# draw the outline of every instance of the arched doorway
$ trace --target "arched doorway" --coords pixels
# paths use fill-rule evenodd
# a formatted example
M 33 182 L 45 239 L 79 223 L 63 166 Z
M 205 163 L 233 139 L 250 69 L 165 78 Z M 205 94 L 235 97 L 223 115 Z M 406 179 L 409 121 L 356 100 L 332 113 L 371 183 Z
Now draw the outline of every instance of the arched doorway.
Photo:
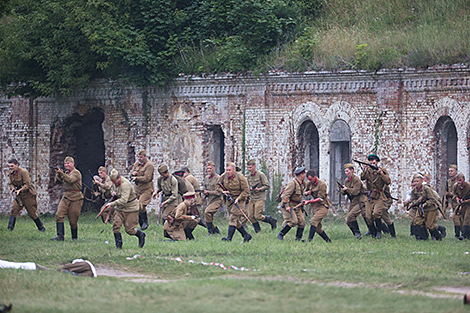
M 314 123 L 310 120 L 305 120 L 301 125 L 299 129 L 298 136 L 298 144 L 299 142 L 298 150 L 296 166 L 304 166 L 308 169 L 314 169 L 318 174 L 319 166 L 319 136 L 317 128 Z
M 215 170 L 219 175 L 225 172 L 225 165 L 224 160 L 225 156 L 224 152 L 225 146 L 225 137 L 222 129 L 220 125 L 208 125 L 206 134 L 207 152 L 208 157 L 206 161 L 213 161 L 215 164 Z
M 350 162 L 350 129 L 347 123 L 342 120 L 336 120 L 331 127 L 330 136 L 330 175 L 329 194 L 330 198 L 333 203 L 341 203 L 343 199 L 340 200 L 341 195 L 338 190 L 336 181 L 343 183 L 346 176 L 343 167 L 344 164 Z
M 434 129 L 435 152 L 436 186 L 439 194 L 443 194 L 445 187 L 446 181 L 448 178 L 448 169 L 451 164 L 457 164 L 457 133 L 455 125 L 452 119 L 448 116 L 442 116 L 438 120 Z

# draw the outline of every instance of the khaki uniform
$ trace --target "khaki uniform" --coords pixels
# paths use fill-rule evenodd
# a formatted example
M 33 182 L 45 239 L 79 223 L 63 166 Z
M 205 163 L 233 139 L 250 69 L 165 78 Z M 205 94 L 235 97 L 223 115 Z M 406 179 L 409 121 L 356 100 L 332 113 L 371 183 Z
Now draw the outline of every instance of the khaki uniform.
M 113 226 L 113 233 L 120 233 L 120 228 L 124 225 L 126 233 L 130 235 L 136 235 L 137 231 L 139 206 L 139 203 L 137 199 L 136 193 L 131 183 L 125 178 L 121 176 L 121 180 L 119 185 L 115 185 L 112 190 L 117 193 L 116 194 L 117 199 L 109 204 L 114 208 L 115 212 Z
M 424 184 L 419 187 L 412 188 L 411 197 L 411 205 L 417 208 L 415 219 L 415 224 L 419 226 L 425 226 L 431 232 L 437 229 L 436 221 L 436 217 L 438 213 L 438 203 L 435 197 L 431 188 Z M 422 210 L 418 200 L 422 196 Z
M 68 216 L 69 222 L 71 229 L 78 229 L 78 221 L 83 202 L 84 197 L 82 193 L 82 175 L 78 169 L 74 168 L 74 169 L 65 173 L 61 171 L 57 172 L 55 178 L 55 183 L 63 185 L 64 192 L 62 197 L 59 203 L 58 210 L 56 214 L 56 223 L 63 223 L 65 216 Z
M 218 180 L 220 176 L 215 173 L 209 177 L 209 175 L 204 178 L 204 190 L 208 191 L 207 200 L 207 206 L 205 210 L 205 221 L 208 223 L 213 223 L 213 218 L 216 212 L 222 207 L 223 203 L 223 199 L 220 191 L 217 189 L 218 185 Z
M 368 195 L 368 199 L 366 203 L 366 218 L 369 224 L 369 225 L 373 225 L 374 221 L 382 218 L 383 213 L 386 208 L 385 202 L 388 200 L 384 193 L 385 186 L 390 184 L 391 182 L 388 172 L 385 169 L 381 168 L 383 173 L 379 173 L 379 171 L 375 171 L 370 168 L 368 168 L 361 173 L 361 180 L 365 181 Z
M 170 174 L 165 180 L 162 176 L 157 179 L 158 192 L 163 192 L 163 202 L 168 201 L 162 209 L 161 207 L 162 213 L 161 215 L 163 220 L 167 220 L 166 219 L 169 213 L 173 211 L 182 200 L 181 196 L 179 195 L 178 188 L 178 181 L 174 176 Z
M 100 181 L 96 184 L 98 187 L 98 191 L 101 197 L 104 201 L 104 202 L 108 202 L 111 198 L 111 194 L 110 193 L 112 185 L 112 182 L 108 175 L 105 175 L 107 176 L 103 179 L 100 178 Z M 101 217 L 103 222 L 106 221 L 107 216 L 109 213 L 109 208 L 108 208 L 102 213 Z M 110 217 L 110 221 L 112 221 L 112 217 Z M 100 212 L 102 208 L 101 206 L 100 210 Z
M 305 185 L 303 181 L 299 181 L 296 177 L 288 183 L 282 195 L 283 205 L 281 205 L 284 221 L 289 227 L 298 226 L 296 227 L 304 229 L 306 224 L 304 214 L 302 208 L 300 207 L 294 210 L 288 211 L 285 209 L 288 207 L 293 208 L 297 205 L 303 200 L 302 197 L 304 193 L 305 189 Z
M 310 221 L 310 225 L 316 227 L 316 231 L 319 235 L 323 233 L 322 224 L 322 219 L 328 214 L 328 210 L 332 205 L 332 204 L 328 196 L 326 183 L 324 181 L 317 178 L 315 182 L 308 181 L 305 188 L 305 191 L 311 191 L 310 195 L 314 198 L 321 198 L 323 201 L 312 203 L 312 217 Z
M 138 161 L 134 163 L 131 173 L 132 172 L 136 171 L 137 173 L 134 180 L 135 184 L 135 190 L 140 206 L 140 212 L 146 212 L 146 206 L 150 203 L 154 189 L 153 179 L 154 175 L 154 167 L 153 163 L 148 159 L 146 162 L 142 164 Z
M 189 204 L 185 201 L 181 202 L 169 215 L 174 218 L 174 222 L 170 225 L 168 218 L 164 224 L 164 229 L 170 237 L 174 240 L 181 241 L 185 241 L 187 238 L 184 230 L 188 228 L 194 229 L 198 223 L 196 219 L 192 219 L 192 216 L 188 214 Z
M 466 181 L 464 181 L 462 187 L 459 187 L 458 184 L 454 184 L 453 190 L 454 198 L 453 196 L 453 201 L 457 202 L 456 198 L 459 197 L 458 198 L 462 200 L 459 214 L 461 223 L 464 227 L 466 226 L 470 226 L 470 192 L 467 191 L 470 189 L 470 183 Z M 459 205 L 457 203 L 456 209 L 457 209 Z
M 248 216 L 252 223 L 256 223 L 258 221 L 264 221 L 265 217 L 263 214 L 264 206 L 266 199 L 266 190 L 268 190 L 270 186 L 267 178 L 265 174 L 260 171 L 256 171 L 254 174 L 248 173 L 247 179 L 250 189 L 250 199 L 248 204 L 247 209 Z M 251 190 L 256 184 L 260 191 Z
M 27 210 L 29 216 L 34 220 L 38 219 L 37 210 L 37 193 L 35 188 L 32 184 L 28 171 L 23 168 L 19 167 L 14 171 L 9 173 L 9 186 L 10 190 L 20 190 L 19 194 L 13 202 L 12 207 L 11 216 L 18 217 L 23 207 Z
M 458 205 L 457 201 L 455 200 L 454 196 L 450 195 L 451 196 L 447 196 L 446 193 L 449 192 L 453 193 L 454 191 L 454 186 L 457 181 L 457 179 L 458 178 L 454 177 L 447 180 L 446 185 L 444 197 L 446 198 L 446 208 L 444 208 L 444 211 L 446 211 L 449 204 L 452 208 L 453 215 L 452 219 L 454 226 L 457 226 L 462 227 L 461 212 L 457 212 L 457 215 L 456 213 L 456 209 Z
M 365 218 L 365 213 L 366 201 L 367 199 L 365 195 L 365 188 L 361 181 L 359 177 L 353 174 L 350 178 L 346 177 L 343 185 L 348 189 L 341 193 L 348 196 L 350 202 L 348 212 L 346 216 L 346 223 L 348 224 L 354 221 L 356 221 L 358 216 L 361 215 Z
M 196 178 L 191 174 L 188 174 L 185 178 L 192 186 L 193 187 L 193 191 L 200 190 L 200 185 Z M 202 198 L 201 197 L 200 192 L 196 192 L 196 198 L 193 204 L 193 206 L 197 206 L 199 208 L 202 202 Z
M 247 179 L 239 172 L 235 172 L 234 176 L 228 177 L 227 173 L 223 173 L 218 179 L 218 183 L 220 182 L 229 192 L 231 197 L 237 202 L 239 208 L 227 197 L 225 201 L 229 215 L 229 226 L 233 226 L 238 229 L 246 223 L 246 219 L 241 211 L 242 210 L 246 215 L 245 206 L 246 200 L 250 192 Z M 221 194 L 223 190 L 219 184 L 216 188 Z

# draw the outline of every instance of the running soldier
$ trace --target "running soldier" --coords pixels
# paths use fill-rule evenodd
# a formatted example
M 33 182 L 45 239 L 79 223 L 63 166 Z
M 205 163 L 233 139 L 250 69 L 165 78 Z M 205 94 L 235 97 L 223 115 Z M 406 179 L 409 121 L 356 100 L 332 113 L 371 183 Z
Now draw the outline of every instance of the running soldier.
M 152 198 L 152 194 L 154 191 L 153 176 L 154 178 L 154 166 L 152 162 L 147 158 L 146 150 L 143 149 L 138 152 L 138 160 L 133 166 L 131 174 L 131 179 L 135 184 L 135 189 L 140 207 L 139 212 L 139 223 L 141 230 L 145 230 L 149 227 L 146 207 L 150 202 Z
M 12 204 L 12 208 L 8 225 L 8 230 L 13 231 L 15 226 L 16 220 L 24 206 L 25 210 L 26 209 L 29 216 L 35 223 L 39 231 L 43 232 L 46 230 L 37 213 L 37 193 L 35 187 L 32 185 L 29 173 L 26 169 L 19 167 L 19 162 L 14 157 L 8 161 L 9 173 L 9 187 L 15 198 Z
M 93 176 L 93 184 L 95 184 L 98 188 L 98 196 L 103 200 L 101 200 L 103 205 L 111 199 L 110 192 L 113 183 L 112 182 L 110 178 L 107 174 L 107 170 L 106 167 L 102 166 L 98 168 L 98 175 Z M 101 215 L 102 221 L 105 222 L 109 213 L 109 209 L 106 209 Z M 112 215 L 109 220 L 112 222 Z
M 324 217 L 328 214 L 328 210 L 332 205 L 332 204 L 328 196 L 326 183 L 318 178 L 314 170 L 309 170 L 306 175 L 308 181 L 305 188 L 305 196 L 311 196 L 313 199 L 317 199 L 321 200 L 312 204 L 312 217 L 310 221 L 310 230 L 308 238 L 309 242 L 313 240 L 315 233 L 317 233 L 327 242 L 331 242 L 331 239 L 327 236 L 326 232 L 322 228 L 322 221 Z
M 365 213 L 366 198 L 365 193 L 365 189 L 359 177 L 354 174 L 354 165 L 351 163 L 346 163 L 344 166 L 344 170 L 347 177 L 346 177 L 343 185 L 342 186 L 341 193 L 347 196 L 350 202 L 348 212 L 346 216 L 346 222 L 348 226 L 351 230 L 353 234 L 356 239 L 360 239 L 362 238 L 357 219 L 358 216 Z
M 218 189 L 218 183 L 219 175 L 215 171 L 215 166 L 214 162 L 210 161 L 207 164 L 206 170 L 207 174 L 204 179 L 204 189 L 203 193 L 207 199 L 207 206 L 204 212 L 205 214 L 205 220 L 207 225 L 208 235 L 209 236 L 213 234 L 221 234 L 217 226 L 214 226 L 213 221 L 214 216 L 223 205 L 222 193 Z
M 455 212 L 458 205 L 454 197 L 453 190 L 454 192 L 454 185 L 456 184 L 458 171 L 457 165 L 453 164 L 450 165 L 448 170 L 449 178 L 446 182 L 445 193 L 442 198 L 443 200 L 444 212 L 449 208 L 453 213 L 452 219 L 454 226 L 455 237 L 459 239 L 461 238 L 462 224 L 460 212 Z
M 169 213 L 173 211 L 181 201 L 178 189 L 178 180 L 174 176 L 169 173 L 167 165 L 162 164 L 157 168 L 160 175 L 157 181 L 157 190 L 154 192 L 153 197 L 156 197 L 158 193 L 163 192 L 163 199 L 160 210 L 161 210 L 162 220 L 165 221 Z

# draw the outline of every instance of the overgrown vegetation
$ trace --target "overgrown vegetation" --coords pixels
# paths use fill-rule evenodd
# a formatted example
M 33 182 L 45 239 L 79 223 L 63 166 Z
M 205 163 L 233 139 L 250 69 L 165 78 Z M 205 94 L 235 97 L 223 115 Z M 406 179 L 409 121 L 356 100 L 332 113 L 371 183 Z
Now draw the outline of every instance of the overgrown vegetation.
M 93 79 L 106 78 L 140 86 L 164 84 L 181 73 L 195 75 L 205 73 L 242 72 L 263 73 L 271 71 L 339 70 L 346 69 L 374 71 L 383 68 L 415 67 L 420 68 L 443 64 L 468 63 L 470 47 L 470 0 L 415 0 L 207 0 L 188 1 L 184 0 L 47 0 L 38 2 L 27 0 L 8 0 L 0 2 L 0 10 L 5 13 L 0 17 L 0 84 L 11 93 L 34 97 L 57 93 L 66 93 L 76 86 L 84 86 Z

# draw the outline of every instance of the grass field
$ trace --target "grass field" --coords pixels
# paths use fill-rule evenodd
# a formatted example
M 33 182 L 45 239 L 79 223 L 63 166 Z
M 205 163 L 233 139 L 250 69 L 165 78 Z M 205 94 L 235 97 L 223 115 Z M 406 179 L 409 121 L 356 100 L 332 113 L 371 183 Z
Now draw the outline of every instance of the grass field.
M 237 232 L 232 242 L 223 242 L 220 235 L 206 238 L 206 229 L 198 227 L 194 233 L 197 241 L 185 242 L 163 242 L 162 226 L 157 227 L 152 216 L 144 249 L 137 248 L 138 239 L 123 233 L 124 249 L 115 251 L 111 226 L 93 220 L 93 214 L 81 215 L 79 223 L 79 241 L 71 241 L 69 227 L 66 222 L 66 242 L 53 242 L 48 239 L 55 237 L 55 219 L 43 218 L 47 230 L 44 234 L 37 231 L 33 222 L 27 217 L 19 218 L 13 233 L 7 230 L 8 217 L 0 217 L 0 259 L 18 262 L 30 261 L 55 270 L 77 258 L 87 259 L 98 267 L 99 278 L 79 277 L 57 271 L 33 271 L 6 269 L 0 270 L 0 303 L 13 303 L 13 312 L 191 312 L 411 312 L 417 311 L 450 312 L 469 312 L 470 308 L 463 305 L 463 295 L 455 292 L 470 290 L 470 264 L 470 242 L 454 239 L 452 222 L 438 221 L 448 229 L 448 236 L 441 242 L 418 242 L 409 235 L 409 219 L 396 220 L 397 238 L 393 239 L 386 235 L 380 241 L 367 237 L 356 241 L 342 220 L 328 216 L 323 225 L 332 240 L 328 245 L 317 235 L 311 243 L 294 242 L 295 232 L 291 231 L 282 242 L 276 239 L 277 231 L 271 231 L 265 223 L 261 233 L 256 234 L 249 228 L 254 240 L 246 244 L 241 244 L 242 238 Z M 225 267 L 234 266 L 251 270 L 242 271 L 201 264 L 201 262 L 223 263 Z M 221 220 L 218 224 L 224 236 L 227 230 L 227 222 Z M 139 253 L 144 258 L 126 259 Z M 360 226 L 365 233 L 364 224 L 361 219 Z M 181 258 L 181 263 L 171 258 Z M 124 273 L 136 275 L 129 278 Z

